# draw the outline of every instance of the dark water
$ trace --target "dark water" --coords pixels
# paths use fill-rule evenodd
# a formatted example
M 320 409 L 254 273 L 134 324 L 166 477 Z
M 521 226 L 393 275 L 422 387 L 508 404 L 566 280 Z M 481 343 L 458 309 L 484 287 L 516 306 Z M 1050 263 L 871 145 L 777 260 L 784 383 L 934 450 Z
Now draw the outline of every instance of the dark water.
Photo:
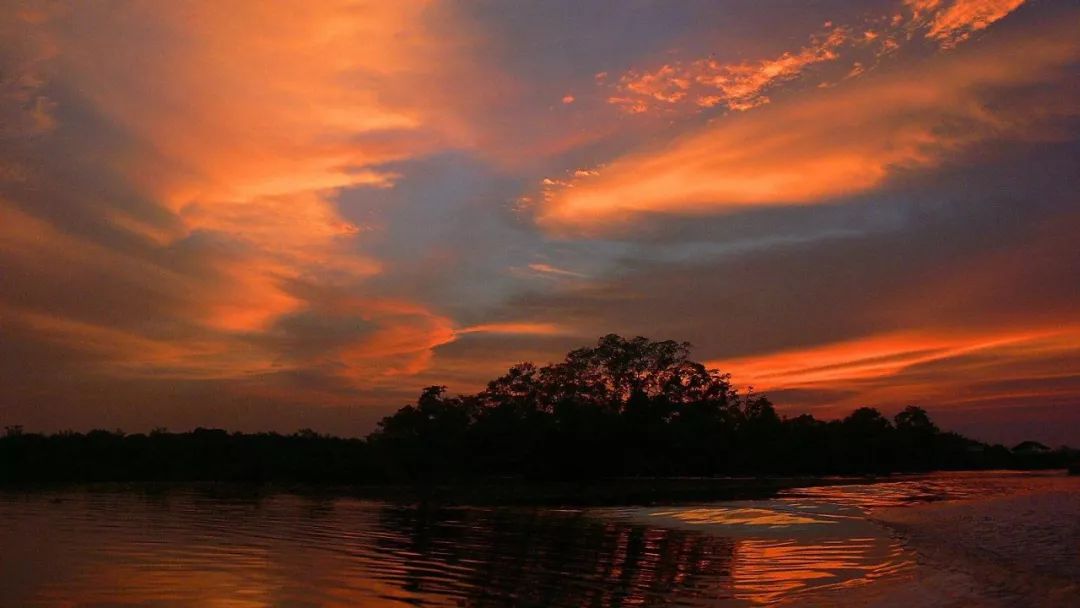
M 0 493 L 0 607 L 201 606 L 227 608 L 274 606 L 717 606 L 768 605 L 825 588 L 861 584 L 904 571 L 912 565 L 912 556 L 892 534 L 865 518 L 865 500 L 901 504 L 988 491 L 985 479 L 914 480 L 885 485 L 821 488 L 790 492 L 773 500 L 652 508 L 561 509 L 543 508 L 424 508 L 342 498 L 317 498 L 288 495 L 236 498 L 186 489 L 151 492 L 130 489 Z

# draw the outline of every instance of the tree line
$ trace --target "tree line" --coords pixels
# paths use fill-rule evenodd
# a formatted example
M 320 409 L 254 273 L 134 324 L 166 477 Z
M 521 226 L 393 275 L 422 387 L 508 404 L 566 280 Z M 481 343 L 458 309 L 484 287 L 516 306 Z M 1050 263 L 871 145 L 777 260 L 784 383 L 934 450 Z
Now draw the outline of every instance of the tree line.
M 690 359 L 689 344 L 607 335 L 592 346 L 571 351 L 562 362 L 541 367 L 520 363 L 473 395 L 450 396 L 442 385 L 424 389 L 416 402 L 383 419 L 367 438 L 340 438 L 303 431 L 289 435 L 273 433 L 242 434 L 203 428 L 184 433 L 128 434 L 98 430 L 87 433 L 31 434 L 11 426 L 0 440 L 0 482 L 137 481 L 232 481 L 330 483 L 379 483 L 403 481 L 444 481 L 483 477 L 567 480 L 624 477 L 868 474 L 956 469 L 1017 468 L 1063 468 L 1078 458 L 1079 452 L 1065 448 L 1054 450 L 1030 441 L 1011 448 L 979 442 L 938 428 L 923 409 L 911 405 L 890 419 L 871 407 L 860 407 L 841 420 L 821 421 L 810 415 L 782 417 L 764 395 L 735 389 L 728 376 Z

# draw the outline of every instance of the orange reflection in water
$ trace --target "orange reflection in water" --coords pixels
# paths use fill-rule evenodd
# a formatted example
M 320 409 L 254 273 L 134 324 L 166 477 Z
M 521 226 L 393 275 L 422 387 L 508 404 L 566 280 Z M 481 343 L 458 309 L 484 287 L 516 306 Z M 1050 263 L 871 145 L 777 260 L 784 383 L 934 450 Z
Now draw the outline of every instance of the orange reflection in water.
M 729 591 L 733 600 L 770 605 L 808 591 L 822 591 L 833 587 L 864 584 L 886 575 L 902 572 L 914 564 L 897 540 L 880 527 L 867 520 L 863 511 L 858 505 L 829 501 L 829 491 L 846 493 L 835 488 L 823 487 L 813 501 L 800 497 L 763 501 L 747 501 L 691 507 L 630 511 L 630 517 L 650 520 L 661 525 L 685 527 L 735 539 L 730 567 Z
M 215 608 L 250 608 L 267 606 L 488 606 L 523 605 L 561 607 L 681 606 L 685 607 L 746 606 L 796 598 L 803 592 L 862 582 L 902 569 L 907 563 L 897 543 L 850 508 L 839 508 L 822 500 L 786 499 L 658 509 L 422 508 L 343 499 L 284 496 L 225 497 L 186 490 L 150 493 L 128 490 L 14 494 L 0 492 L 0 520 L 14 524 L 0 529 L 0 606 L 207 606 Z
M 732 577 L 735 597 L 766 605 L 772 604 L 801 590 L 825 587 L 864 584 L 889 574 L 900 572 L 914 565 L 897 542 L 881 535 L 862 538 L 829 539 L 812 542 L 794 540 L 748 539 L 737 544 Z
M 800 515 L 773 510 L 744 507 L 719 507 L 715 508 L 684 509 L 656 512 L 653 516 L 670 517 L 692 524 L 738 524 L 776 527 L 811 524 L 828 524 L 834 522 L 825 518 Z

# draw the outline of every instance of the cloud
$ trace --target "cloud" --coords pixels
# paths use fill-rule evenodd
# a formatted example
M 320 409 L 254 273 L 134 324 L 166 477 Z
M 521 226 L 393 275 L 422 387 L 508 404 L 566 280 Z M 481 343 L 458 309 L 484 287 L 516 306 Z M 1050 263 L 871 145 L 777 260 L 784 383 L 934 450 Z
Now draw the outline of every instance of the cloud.
M 735 360 L 712 362 L 764 391 L 790 413 L 811 410 L 824 417 L 844 416 L 854 408 L 869 404 L 891 413 L 913 403 L 928 407 L 935 419 L 945 426 L 989 440 L 1013 442 L 1033 435 L 1055 443 L 1076 443 L 1076 433 L 1059 425 L 1078 416 L 1073 406 L 1080 395 L 1080 376 L 1075 371 L 1080 359 L 1080 327 L 1074 326 L 1049 326 L 1029 331 L 987 328 L 984 333 L 958 334 L 954 332 L 886 334 L 799 351 L 784 352 L 747 361 Z
M 543 227 L 558 232 L 601 233 L 615 231 L 659 214 L 716 214 L 749 207 L 822 203 L 875 189 L 900 172 L 935 167 L 955 158 L 974 143 L 1000 139 L 1054 139 L 1062 136 L 1056 126 L 1062 117 L 1074 116 L 1078 110 L 1075 100 L 1039 92 L 1038 86 L 1066 81 L 1069 67 L 1080 57 L 1077 14 L 1073 13 L 1034 34 L 1017 35 L 916 64 L 906 64 L 824 90 L 811 91 L 751 112 L 714 120 L 663 145 L 631 153 L 605 164 L 596 175 L 554 182 L 546 190 L 536 218 Z M 1018 90 L 1031 91 L 1025 99 L 1014 96 Z
M 92 324 L 38 312 L 5 307 L 0 309 L 10 329 L 19 329 L 31 332 L 32 339 L 49 342 L 92 361 L 82 370 L 112 376 L 203 380 L 236 378 L 255 373 L 274 371 L 274 365 L 268 354 L 255 352 L 245 346 L 242 341 L 210 337 L 192 337 L 180 342 L 146 336 L 138 333 L 109 326 Z
M 584 278 L 587 276 L 577 272 L 556 267 L 546 263 L 532 263 L 528 265 L 529 269 L 543 276 L 580 278 Z
M 951 48 L 967 39 L 974 33 L 984 29 L 1003 18 L 1024 4 L 1025 0 L 915 0 L 905 0 L 905 5 L 913 11 L 913 23 L 918 27 L 926 28 L 925 36 L 936 41 L 944 48 Z
M 891 217 L 892 221 L 855 224 L 842 236 L 803 241 L 772 241 L 762 248 L 666 261 L 649 247 L 621 261 L 615 270 L 585 284 L 523 297 L 508 307 L 527 319 L 564 322 L 571 328 L 692 341 L 695 355 L 732 374 L 739 386 L 754 385 L 790 414 L 812 410 L 824 416 L 844 415 L 858 405 L 875 405 L 890 412 L 911 402 L 931 407 L 935 413 L 990 406 L 1012 408 L 1008 420 L 1023 420 L 1025 408 L 1052 401 L 1065 407 L 1080 397 L 1071 379 L 1080 356 L 1080 319 L 1076 312 L 1078 260 L 1072 238 L 1080 220 L 1076 213 L 1074 145 L 1038 144 L 999 158 L 994 164 L 947 168 L 932 179 L 894 184 L 869 207 L 863 200 L 817 208 L 777 209 L 695 221 L 700 233 L 682 230 L 663 237 L 682 247 L 690 234 L 721 243 L 764 228 L 784 226 L 777 217 L 809 227 L 850 222 L 850 215 Z M 952 427 L 964 429 L 962 415 L 945 416 Z M 990 377 L 1008 386 L 986 385 Z
M 1030 330 L 1009 329 L 980 333 L 922 333 L 914 331 L 875 335 L 858 339 L 740 359 L 718 360 L 709 363 L 731 373 L 742 382 L 764 390 L 814 390 L 818 389 L 843 390 L 845 386 L 870 380 L 887 381 L 895 385 L 900 375 L 916 366 L 950 361 L 970 356 L 986 356 L 994 353 L 994 362 L 1006 367 L 1030 357 L 1046 354 L 1075 351 L 1080 329 L 1049 326 Z M 858 399 L 868 399 L 866 390 L 858 392 Z M 958 377 L 953 379 L 954 384 L 962 379 Z
M 631 114 L 668 109 L 686 104 L 698 108 L 709 108 L 719 106 L 738 111 L 747 110 L 767 103 L 771 100 L 764 94 L 768 89 L 781 83 L 796 78 L 809 67 L 815 64 L 834 60 L 839 57 L 838 49 L 848 42 L 848 33 L 844 28 L 835 27 L 813 37 L 808 45 L 796 52 L 785 52 L 774 58 L 734 63 L 723 62 L 713 58 L 700 59 L 687 63 L 666 64 L 654 70 L 642 72 L 631 70 L 621 76 L 615 84 L 616 93 L 608 98 L 608 102 Z
M 552 323 L 514 322 L 501 322 L 481 324 L 458 329 L 457 334 L 487 333 L 498 334 L 541 335 L 555 335 L 567 333 L 564 329 L 557 325 Z
M 518 360 L 549 362 L 607 332 L 692 340 L 702 358 L 737 364 L 738 381 L 768 385 L 784 407 L 837 407 L 870 398 L 889 403 L 920 396 L 968 409 L 1032 408 L 1040 393 L 1057 404 L 1078 394 L 1064 366 L 1077 360 L 1066 347 L 1076 323 L 1075 199 L 1074 133 L 1077 18 L 1071 7 L 1009 2 L 891 2 L 887 12 L 848 4 L 801 5 L 779 16 L 754 4 L 572 9 L 569 2 L 512 8 L 440 2 L 350 2 L 325 2 L 301 11 L 258 2 L 58 3 L 0 14 L 0 367 L 0 419 L 39 428 L 221 424 L 233 428 L 362 432 L 426 383 L 471 391 Z M 620 96 L 647 109 L 632 116 L 607 102 Z
M 1 134 L 11 145 L 0 157 L 7 179 L 0 201 L 0 255 L 13 277 L 0 298 L 13 324 L 96 360 L 94 373 L 204 379 L 279 373 L 316 363 L 288 353 L 289 344 L 273 340 L 283 319 L 326 308 L 325 293 L 362 292 L 366 281 L 384 271 L 383 261 L 357 252 L 366 227 L 343 219 L 335 199 L 344 188 L 390 188 L 399 177 L 384 164 L 425 154 L 466 136 L 465 122 L 433 99 L 460 62 L 453 58 L 468 47 L 464 28 L 434 29 L 427 3 L 331 2 L 303 11 L 256 2 L 159 5 L 127 1 L 103 10 L 81 4 L 4 15 L 0 30 L 11 35 L 4 46 L 1 96 L 19 108 Z M 420 369 L 430 360 L 432 347 L 453 338 L 451 321 L 424 307 L 382 295 L 349 297 L 348 317 L 373 327 L 354 344 L 339 348 L 337 362 L 356 381 Z
M 918 33 L 945 48 L 952 48 L 1005 17 L 1023 4 L 1025 0 L 905 0 L 902 9 L 892 14 L 865 15 L 845 25 L 837 25 L 830 21 L 800 49 L 754 60 L 722 60 L 712 55 L 692 60 L 675 60 L 651 69 L 629 69 L 609 85 L 612 90 L 606 101 L 628 114 L 688 112 L 716 107 L 734 111 L 745 111 L 771 102 L 768 92 L 785 83 L 802 77 L 813 67 L 855 57 L 845 79 L 859 76 L 875 66 L 885 56 L 895 53 Z M 607 84 L 607 72 L 596 75 L 599 83 Z M 819 79 L 818 86 L 826 87 L 836 83 Z

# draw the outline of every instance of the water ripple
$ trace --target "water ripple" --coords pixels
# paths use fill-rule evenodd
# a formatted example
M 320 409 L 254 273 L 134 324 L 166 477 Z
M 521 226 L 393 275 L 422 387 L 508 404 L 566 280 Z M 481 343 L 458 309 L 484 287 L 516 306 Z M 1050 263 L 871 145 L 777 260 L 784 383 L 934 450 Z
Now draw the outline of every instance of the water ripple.
M 136 490 L 0 493 L 0 607 L 194 606 L 218 608 L 344 606 L 525 606 L 572 607 L 769 605 L 794 599 L 804 592 L 862 584 L 905 571 L 912 557 L 893 536 L 867 519 L 865 513 L 877 507 L 988 495 L 1024 478 L 993 481 L 960 476 L 937 476 L 868 484 L 794 490 L 767 501 L 747 501 L 658 508 L 573 509 L 521 508 L 438 508 L 337 498 L 278 495 L 236 498 L 192 489 L 146 492 Z

